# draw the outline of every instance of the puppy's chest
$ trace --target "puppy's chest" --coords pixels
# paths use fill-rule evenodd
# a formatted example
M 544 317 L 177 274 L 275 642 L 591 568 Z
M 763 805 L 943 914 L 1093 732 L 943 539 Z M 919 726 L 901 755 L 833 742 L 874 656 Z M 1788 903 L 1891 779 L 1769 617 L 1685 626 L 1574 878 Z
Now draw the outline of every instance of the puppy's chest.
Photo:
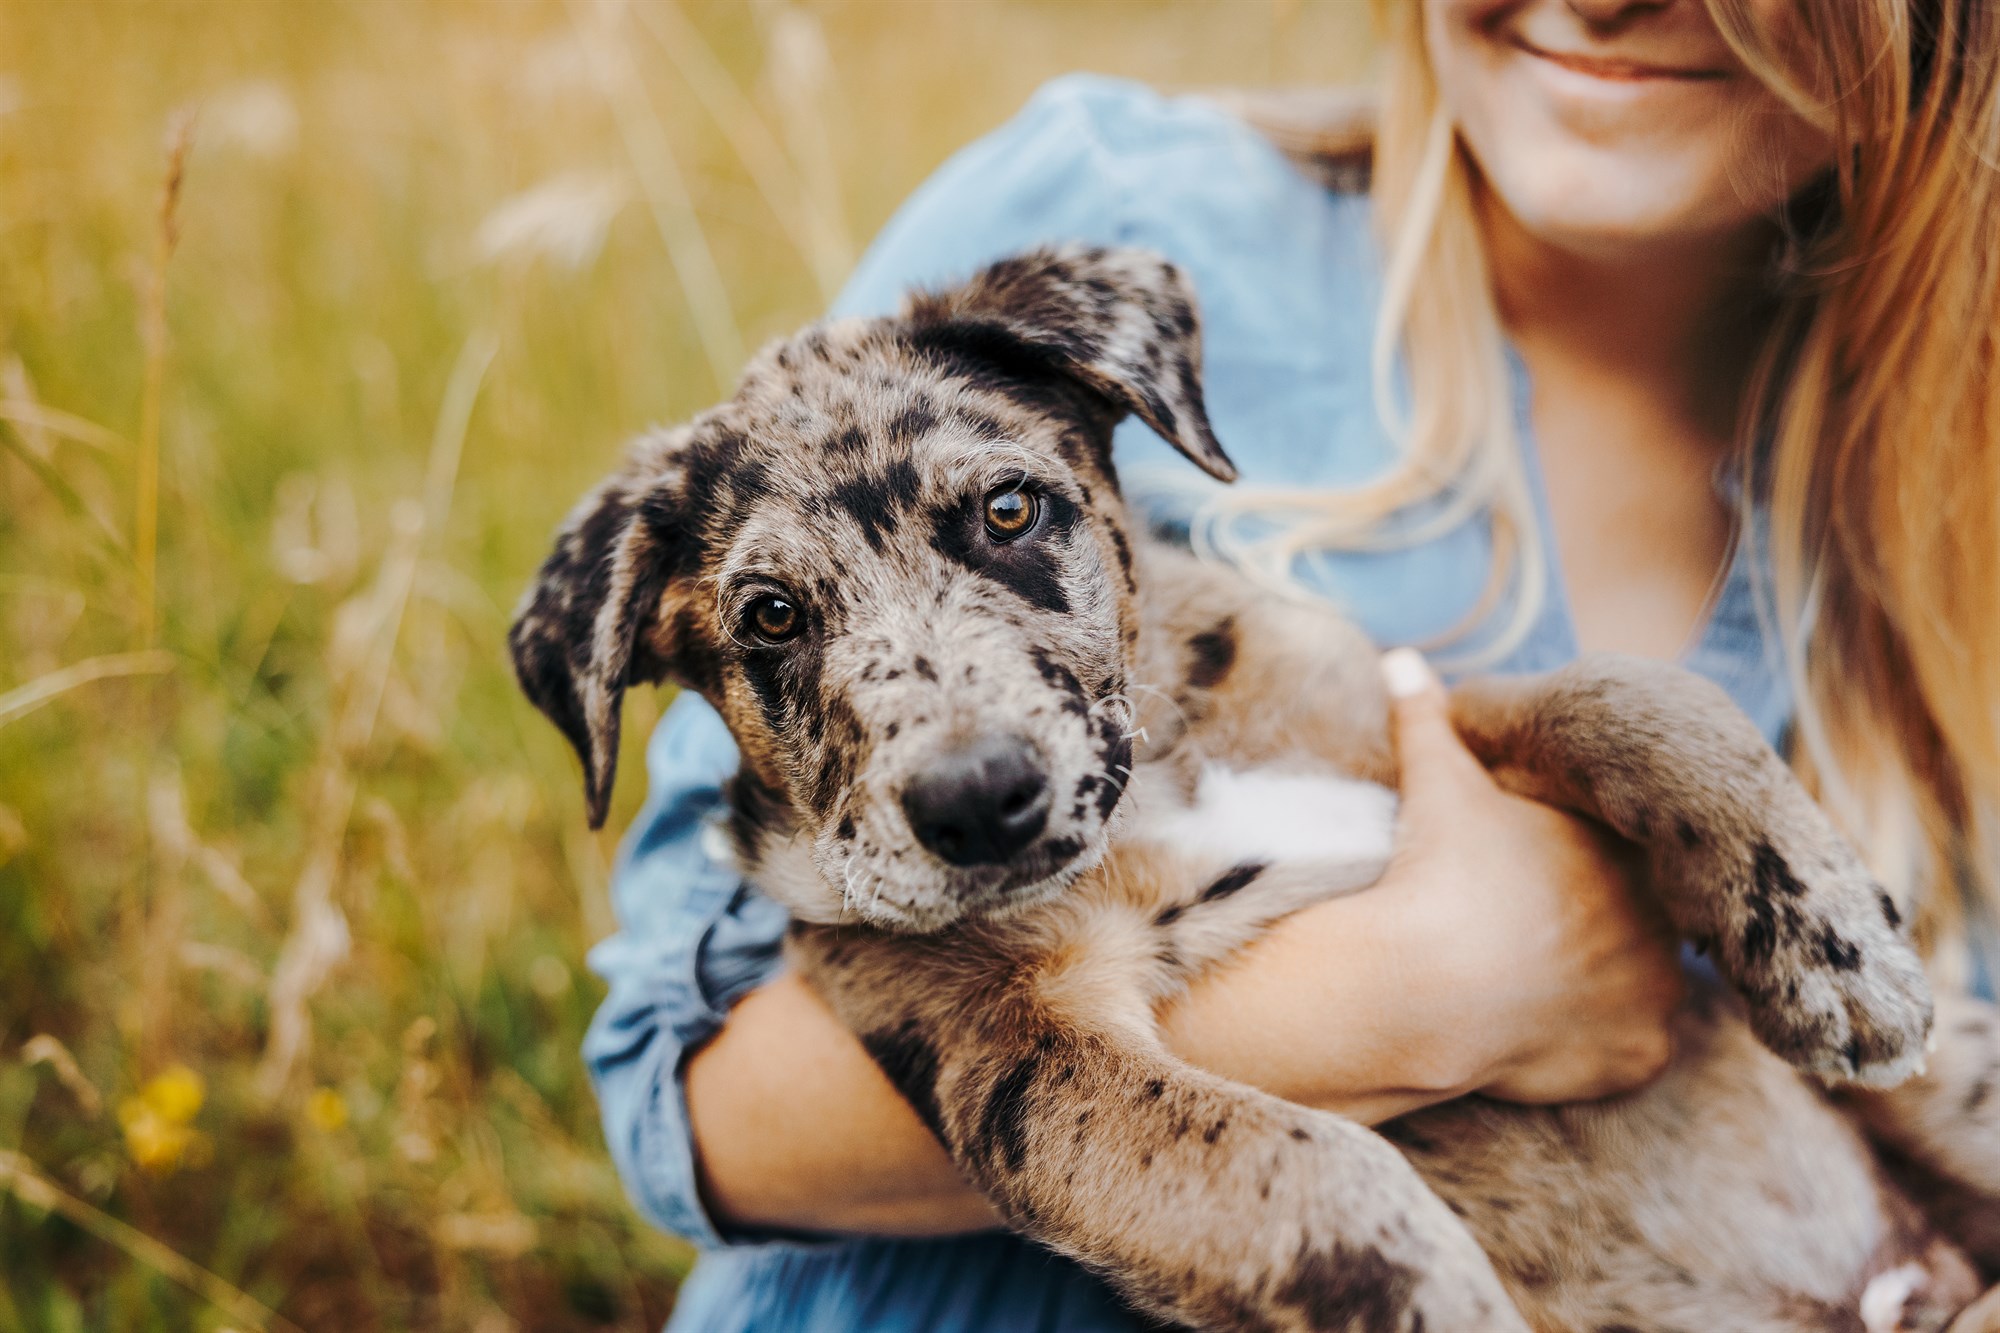
M 1285 864 L 1343 862 L 1381 857 L 1389 850 L 1396 808 L 1396 794 L 1379 784 L 1306 764 L 1268 764 L 1245 768 L 1211 761 L 1200 766 L 1191 781 L 1174 782 L 1142 765 L 1133 793 L 1133 810 L 1116 837 L 1117 846 L 1132 845 L 1162 850 L 1193 862 Z
M 1372 880 L 1391 854 L 1397 799 L 1387 787 L 1304 762 L 1238 767 L 1212 761 L 1178 775 L 1163 765 L 1141 764 L 1134 774 L 1128 814 L 1116 832 L 1106 860 L 1107 887 L 1135 907 L 1171 913 L 1174 922 L 1233 898 L 1232 910 L 1257 914 L 1253 900 L 1277 892 L 1286 896 L 1285 911 L 1313 900 L 1313 883 L 1324 883 L 1327 896 Z

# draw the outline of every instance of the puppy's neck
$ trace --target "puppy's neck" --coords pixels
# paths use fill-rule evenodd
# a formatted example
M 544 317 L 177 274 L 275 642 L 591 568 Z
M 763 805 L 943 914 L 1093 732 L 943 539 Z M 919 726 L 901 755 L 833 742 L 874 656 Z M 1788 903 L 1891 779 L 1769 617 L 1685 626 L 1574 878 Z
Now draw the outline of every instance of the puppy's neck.
M 1234 621 L 1228 601 L 1209 592 L 1218 579 L 1233 580 L 1179 547 L 1143 540 L 1135 551 L 1139 590 L 1136 602 L 1137 630 L 1130 653 L 1127 691 L 1134 707 L 1137 760 L 1162 760 L 1178 749 L 1209 713 L 1212 692 L 1233 670 L 1237 649 Z

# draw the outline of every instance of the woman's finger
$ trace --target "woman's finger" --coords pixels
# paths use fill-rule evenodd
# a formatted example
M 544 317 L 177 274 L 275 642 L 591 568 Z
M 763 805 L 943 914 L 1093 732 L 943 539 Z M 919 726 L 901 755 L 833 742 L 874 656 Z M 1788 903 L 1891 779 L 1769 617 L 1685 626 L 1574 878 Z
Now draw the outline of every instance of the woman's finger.
M 1451 723 L 1447 693 L 1423 657 L 1415 649 L 1397 648 L 1381 656 L 1380 667 L 1390 698 L 1396 744 L 1402 771 L 1402 799 L 1405 816 L 1417 815 L 1437 802 L 1462 795 L 1466 783 L 1485 785 L 1491 781 L 1460 739 Z

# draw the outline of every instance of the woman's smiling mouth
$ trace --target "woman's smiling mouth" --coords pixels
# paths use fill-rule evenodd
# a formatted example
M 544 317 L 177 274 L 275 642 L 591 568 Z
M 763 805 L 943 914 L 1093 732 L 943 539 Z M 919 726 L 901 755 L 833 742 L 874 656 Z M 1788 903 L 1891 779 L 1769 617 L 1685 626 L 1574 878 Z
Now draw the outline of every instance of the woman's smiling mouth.
M 1650 81 L 1703 82 L 1723 80 L 1730 76 L 1727 69 L 1674 67 L 1618 58 L 1611 58 L 1551 50 L 1538 46 L 1515 32 L 1503 36 L 1508 43 L 1524 53 L 1571 71 L 1608 82 L 1637 83 Z

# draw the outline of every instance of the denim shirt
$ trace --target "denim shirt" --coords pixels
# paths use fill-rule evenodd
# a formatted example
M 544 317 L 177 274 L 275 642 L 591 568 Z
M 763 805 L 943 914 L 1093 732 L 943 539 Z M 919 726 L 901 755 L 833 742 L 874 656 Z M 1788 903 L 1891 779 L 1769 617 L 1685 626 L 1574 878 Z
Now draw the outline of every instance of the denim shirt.
M 1254 131 L 1210 106 L 1105 78 L 1073 75 L 1044 87 L 1012 122 L 957 154 L 916 193 L 880 235 L 836 306 L 836 314 L 889 313 L 911 285 L 946 283 L 989 261 L 1039 244 L 1073 241 L 1144 246 L 1164 253 L 1190 272 L 1203 310 L 1206 394 L 1215 429 L 1249 485 L 1324 488 L 1356 483 L 1384 470 L 1395 456 L 1372 401 L 1369 359 L 1381 272 L 1365 197 L 1334 193 L 1301 173 Z M 1103 1284 L 1064 1259 L 1002 1233 L 935 1241 L 813 1240 L 723 1232 L 697 1194 L 682 1075 L 689 1052 L 717 1032 L 731 1004 L 777 970 L 784 912 L 711 858 L 708 828 L 737 753 L 715 712 L 687 695 L 674 703 L 648 745 L 650 797 L 629 836 L 612 886 L 620 929 L 590 956 L 611 989 L 584 1043 L 611 1151 L 631 1195 L 646 1216 L 705 1251 L 679 1297 L 672 1330 L 923 1330 L 929 1333 L 1137 1328 Z M 1299 579 L 1337 604 L 1384 644 L 1419 642 L 1455 626 L 1479 604 L 1493 554 L 1493 533 L 1483 516 L 1415 547 L 1306 557 Z M 1685 664 L 1721 684 L 1774 740 L 1792 711 L 1786 681 L 1757 603 L 1761 523 L 1735 549 Z M 1539 618 L 1499 669 L 1538 670 L 1565 664 L 1579 651 L 1528 427 L 1526 374 L 1515 364 L 1515 407 L 1550 571 Z M 1185 519 L 1204 493 L 1190 466 L 1136 420 L 1123 423 L 1114 442 L 1124 487 L 1166 525 Z

